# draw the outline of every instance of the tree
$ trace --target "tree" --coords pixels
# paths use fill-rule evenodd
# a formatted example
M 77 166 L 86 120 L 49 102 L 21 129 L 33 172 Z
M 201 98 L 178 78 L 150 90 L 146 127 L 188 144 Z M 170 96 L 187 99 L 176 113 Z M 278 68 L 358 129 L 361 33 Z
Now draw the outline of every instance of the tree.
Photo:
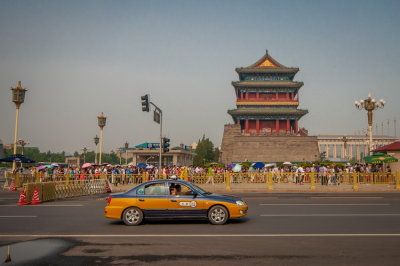
M 203 135 L 202 139 L 198 141 L 198 143 L 197 147 L 195 151 L 196 155 L 194 158 L 193 164 L 196 165 L 203 165 L 203 166 L 207 163 L 209 163 L 215 160 L 216 153 L 214 150 L 214 146 L 212 142 L 207 138 Z

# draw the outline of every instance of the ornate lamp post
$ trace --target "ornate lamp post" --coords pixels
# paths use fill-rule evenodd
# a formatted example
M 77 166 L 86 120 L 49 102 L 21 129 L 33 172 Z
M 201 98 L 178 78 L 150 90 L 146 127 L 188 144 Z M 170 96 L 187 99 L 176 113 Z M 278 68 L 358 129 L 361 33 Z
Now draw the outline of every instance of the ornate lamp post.
M 27 142 L 21 139 L 19 139 L 18 142 L 18 144 L 22 147 L 21 154 L 24 155 L 24 147 L 28 144 L 30 143 L 28 142 Z
M 373 111 L 380 108 L 384 108 L 385 102 L 382 98 L 379 102 L 376 102 L 376 100 L 371 98 L 371 94 L 369 93 L 367 99 L 358 101 L 355 101 L 355 105 L 357 109 L 361 110 L 364 109 L 367 111 L 368 117 L 368 121 L 369 129 L 368 127 L 369 135 L 369 154 L 373 150 L 372 135 L 373 112 Z
M 24 155 L 24 146 L 30 143 L 28 142 L 27 142 L 21 139 L 19 139 L 18 142 L 18 144 L 22 147 L 21 152 L 22 155 Z M 22 166 L 22 161 L 21 163 L 21 168 Z
M 18 149 L 17 148 L 18 128 L 19 113 L 20 105 L 24 102 L 25 94 L 27 90 L 26 88 L 22 88 L 21 81 L 18 81 L 18 86 L 14 88 L 11 88 L 12 92 L 12 101 L 15 103 L 16 107 L 16 113 L 15 128 L 14 135 L 13 152 L 14 157 Z M 14 171 L 16 167 L 16 163 L 14 159 L 12 169 Z
M 106 123 L 106 118 L 107 118 L 102 112 L 101 115 L 97 117 L 98 119 L 98 125 L 100 128 L 100 143 L 99 160 L 99 164 L 103 163 L 102 162 L 102 152 L 103 134 L 103 128 L 105 127 Z
M 127 151 L 129 147 L 129 143 L 126 141 L 124 145 L 125 145 L 125 154 L 126 152 L 125 156 L 125 158 L 126 156 L 125 161 L 127 165 L 128 157 L 128 151 Z
M 97 135 L 94 137 L 95 149 L 95 164 L 97 164 L 97 146 L 99 143 L 99 137 Z

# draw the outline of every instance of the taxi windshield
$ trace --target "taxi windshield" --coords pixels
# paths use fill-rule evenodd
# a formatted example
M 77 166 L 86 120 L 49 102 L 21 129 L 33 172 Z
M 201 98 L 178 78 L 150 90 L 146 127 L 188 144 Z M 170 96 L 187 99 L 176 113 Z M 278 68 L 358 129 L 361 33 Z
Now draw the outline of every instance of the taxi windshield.
M 198 192 L 203 195 L 211 194 L 211 193 L 206 191 L 198 186 L 192 183 L 191 182 L 191 186 Z

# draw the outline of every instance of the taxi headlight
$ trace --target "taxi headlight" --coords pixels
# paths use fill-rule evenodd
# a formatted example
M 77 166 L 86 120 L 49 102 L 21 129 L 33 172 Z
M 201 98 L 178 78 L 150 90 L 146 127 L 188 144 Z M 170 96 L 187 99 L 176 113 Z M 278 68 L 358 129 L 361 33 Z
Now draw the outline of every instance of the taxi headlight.
M 236 201 L 236 205 L 240 206 L 244 206 L 244 202 L 242 201 Z

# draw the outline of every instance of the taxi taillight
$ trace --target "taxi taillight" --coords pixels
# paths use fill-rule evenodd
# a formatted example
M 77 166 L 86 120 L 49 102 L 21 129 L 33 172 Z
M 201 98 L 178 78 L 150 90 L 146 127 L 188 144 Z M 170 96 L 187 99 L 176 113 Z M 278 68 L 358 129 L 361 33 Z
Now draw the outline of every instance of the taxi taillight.
M 107 205 L 109 205 L 112 199 L 112 196 L 108 196 L 110 197 L 107 197 Z

